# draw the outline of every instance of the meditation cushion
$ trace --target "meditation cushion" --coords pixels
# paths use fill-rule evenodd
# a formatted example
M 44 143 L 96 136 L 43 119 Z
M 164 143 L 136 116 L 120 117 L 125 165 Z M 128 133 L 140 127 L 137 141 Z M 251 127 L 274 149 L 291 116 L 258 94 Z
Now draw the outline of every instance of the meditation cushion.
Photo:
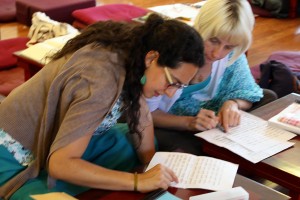
M 125 21 L 129 22 L 134 18 L 139 17 L 144 15 L 148 12 L 146 9 L 138 7 L 133 5 L 125 4 L 109 4 L 105 5 L 82 9 L 75 10 L 72 14 L 72 15 L 75 19 L 75 21 L 72 25 L 78 28 L 82 28 L 86 26 L 94 23 L 98 21 L 105 21 L 109 20 L 118 21 Z
M 292 72 L 300 73 L 300 51 L 276 51 L 271 54 L 266 61 L 257 65 L 253 66 L 250 68 L 253 76 L 257 81 L 260 79 L 261 74 L 260 69 L 260 65 L 262 64 L 270 61 L 273 60 L 280 62 L 284 64 L 290 68 Z
M 24 75 L 24 69 L 20 67 L 17 66 L 17 59 L 13 54 L 14 52 L 22 50 L 26 48 L 26 44 L 29 40 L 29 38 L 25 38 L 19 37 L 21 38 L 17 38 L 2 40 L 0 40 L 0 94 L 6 96 L 16 87 L 20 85 L 25 82 Z
M 16 11 L 15 0 L 0 0 L 0 22 L 7 22 L 14 21 L 16 18 Z
M 20 67 L 13 67 L 15 68 L 0 70 L 0 95 L 2 95 L 6 96 L 15 88 L 25 82 L 24 71 L 24 69 Z
M 252 0 L 248 0 L 249 4 L 250 3 L 252 10 L 254 14 L 262 17 L 273 17 L 273 15 L 268 11 L 258 6 L 252 4 L 251 1 Z
M 52 19 L 59 22 L 65 22 L 71 24 L 72 24 L 73 21 L 72 12 L 77 9 L 87 8 L 88 7 L 92 7 L 96 5 L 96 1 L 94 0 L 65 0 L 61 1 L 57 0 L 16 0 L 16 9 L 17 21 L 26 25 L 29 26 L 31 25 L 31 20 L 33 13 L 38 12 L 38 11 L 43 12 Z
M 26 44 L 29 40 L 29 38 L 25 37 L 19 37 L 21 38 L 17 38 L 2 40 L 0 40 L 0 70 L 5 69 L 12 68 L 10 67 L 15 67 L 17 63 L 17 59 L 13 54 L 14 52 L 22 50 L 26 48 Z

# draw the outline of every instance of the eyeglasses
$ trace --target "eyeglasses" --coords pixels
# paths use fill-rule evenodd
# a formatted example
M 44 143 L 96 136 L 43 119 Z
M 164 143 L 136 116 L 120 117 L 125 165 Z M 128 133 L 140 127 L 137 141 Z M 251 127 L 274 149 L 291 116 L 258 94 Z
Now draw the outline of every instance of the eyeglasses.
M 169 83 L 168 87 L 174 87 L 178 89 L 186 88 L 188 85 L 181 83 L 177 83 L 179 82 L 175 83 L 173 81 L 171 75 L 168 69 L 166 68 L 168 67 L 164 67 L 164 69 L 167 79 Z

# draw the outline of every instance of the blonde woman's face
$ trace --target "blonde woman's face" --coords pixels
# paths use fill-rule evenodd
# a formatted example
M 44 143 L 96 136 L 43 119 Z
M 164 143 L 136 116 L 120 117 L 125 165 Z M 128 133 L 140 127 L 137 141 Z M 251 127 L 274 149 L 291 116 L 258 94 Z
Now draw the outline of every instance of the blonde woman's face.
M 210 38 L 204 42 L 205 48 L 205 60 L 206 64 L 209 63 L 219 60 L 223 58 L 227 55 L 236 47 L 237 47 L 237 44 L 233 44 L 231 43 L 226 39 L 219 38 L 215 37 L 211 37 L 213 38 Z

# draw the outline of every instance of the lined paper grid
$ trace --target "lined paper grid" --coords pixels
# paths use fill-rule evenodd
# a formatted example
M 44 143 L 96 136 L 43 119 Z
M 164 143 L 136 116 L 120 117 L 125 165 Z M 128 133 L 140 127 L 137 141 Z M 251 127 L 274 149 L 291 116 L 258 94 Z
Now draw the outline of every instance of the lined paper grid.
M 269 125 L 268 122 L 251 114 L 242 111 L 241 124 L 238 126 L 230 129 L 228 133 L 224 133 L 218 129 L 213 129 L 195 134 L 195 136 L 200 137 L 209 142 L 218 146 L 223 147 L 227 149 L 253 163 L 256 163 L 269 157 L 277 153 L 294 145 L 295 144 L 287 141 L 291 139 L 297 135 L 292 133 Z

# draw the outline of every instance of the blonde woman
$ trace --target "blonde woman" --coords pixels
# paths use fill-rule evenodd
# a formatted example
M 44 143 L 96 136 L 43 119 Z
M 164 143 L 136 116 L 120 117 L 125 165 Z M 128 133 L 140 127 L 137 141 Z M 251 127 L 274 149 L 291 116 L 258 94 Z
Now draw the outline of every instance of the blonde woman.
M 201 148 L 197 139 L 186 131 L 202 131 L 214 128 L 219 124 L 227 131 L 232 127 L 237 126 L 240 122 L 240 110 L 247 110 L 251 108 L 254 102 L 260 101 L 263 96 L 263 91 L 255 82 L 250 72 L 247 60 L 244 54 L 251 44 L 252 40 L 252 33 L 254 25 L 254 17 L 250 5 L 247 0 L 208 0 L 201 9 L 196 19 L 194 27 L 201 35 L 204 41 L 205 51 L 205 63 L 192 80 L 187 88 L 177 91 L 175 95 L 170 99 L 167 95 L 147 99 L 153 117 L 154 123 L 157 128 L 172 129 L 171 131 L 156 129 L 155 133 L 158 140 L 158 144 L 161 150 L 166 150 L 171 151 L 179 148 L 185 151 L 196 154 L 201 154 Z M 178 142 L 173 140 L 178 138 Z

